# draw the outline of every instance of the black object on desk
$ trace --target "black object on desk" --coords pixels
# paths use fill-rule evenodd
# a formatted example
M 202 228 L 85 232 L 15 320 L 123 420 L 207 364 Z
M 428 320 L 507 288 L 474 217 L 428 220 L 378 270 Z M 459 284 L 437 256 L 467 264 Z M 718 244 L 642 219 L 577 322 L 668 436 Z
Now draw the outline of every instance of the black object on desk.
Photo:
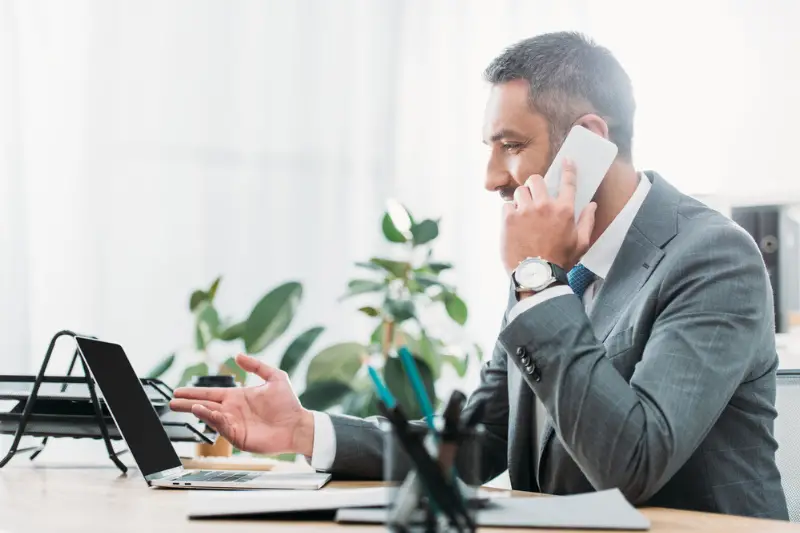
M 437 530 L 435 514 L 441 513 L 447 518 L 451 530 L 461 532 L 475 532 L 474 511 L 485 504 L 478 498 L 472 498 L 464 494 L 457 478 L 453 475 L 455 454 L 465 438 L 476 430 L 477 420 L 473 416 L 463 424 L 460 414 L 466 399 L 462 393 L 455 391 L 451 397 L 444 412 L 445 425 L 443 431 L 437 433 L 437 459 L 432 456 L 424 443 L 426 432 L 417 431 L 409 422 L 400 405 L 390 408 L 378 401 L 378 408 L 392 426 L 393 434 L 413 465 L 395 500 L 395 504 L 389 515 L 390 530 L 410 531 L 412 515 L 418 508 L 423 510 L 424 522 L 423 529 L 428 532 Z
M 128 450 L 116 452 L 111 442 L 122 438 L 105 404 L 98 395 L 85 363 L 75 348 L 66 376 L 47 376 L 45 373 L 57 340 L 63 336 L 76 337 L 76 333 L 65 330 L 58 333 L 52 338 L 41 367 L 36 376 L 11 375 L 7 376 L 0 375 L 0 400 L 17 400 L 17 405 L 7 412 L 0 412 L 0 434 L 13 434 L 14 439 L 5 457 L 0 460 L 0 469 L 17 453 L 31 452 L 31 461 L 41 453 L 50 437 L 62 437 L 103 439 L 110 458 L 123 473 L 128 469 L 117 457 Z M 213 443 L 217 434 L 208 434 L 195 427 L 197 421 L 193 417 L 171 411 L 167 405 L 172 396 L 172 389 L 158 379 L 141 379 L 142 383 L 171 440 L 177 441 Z M 43 437 L 42 442 L 38 446 L 18 448 L 22 436 Z M 83 368 L 83 376 L 71 376 L 79 360 Z

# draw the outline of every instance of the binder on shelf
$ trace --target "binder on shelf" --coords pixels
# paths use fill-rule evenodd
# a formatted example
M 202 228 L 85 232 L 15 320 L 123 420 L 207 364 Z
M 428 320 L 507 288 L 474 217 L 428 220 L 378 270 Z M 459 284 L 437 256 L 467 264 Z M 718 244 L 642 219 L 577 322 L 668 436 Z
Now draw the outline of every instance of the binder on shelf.
M 53 350 L 58 339 L 64 336 L 75 338 L 76 334 L 67 330 L 58 332 L 52 339 L 37 375 L 0 375 L 0 404 L 16 402 L 10 410 L 0 410 L 0 434 L 14 435 L 13 441 L 5 457 L 0 460 L 0 469 L 17 453 L 31 452 L 30 459 L 35 459 L 43 450 L 49 438 L 82 438 L 103 439 L 110 458 L 124 474 L 128 468 L 119 460 L 119 456 L 128 450 L 116 451 L 111 442 L 122 438 L 105 404 L 99 396 L 87 368 L 76 346 L 66 376 L 47 376 L 46 372 Z M 142 383 L 171 440 L 181 442 L 205 442 L 213 445 L 217 433 L 210 433 L 191 415 L 171 411 L 168 405 L 173 390 L 158 379 L 143 378 Z M 23 436 L 43 438 L 39 445 L 23 448 L 18 447 Z M 72 375 L 78 361 L 83 368 L 83 376 Z

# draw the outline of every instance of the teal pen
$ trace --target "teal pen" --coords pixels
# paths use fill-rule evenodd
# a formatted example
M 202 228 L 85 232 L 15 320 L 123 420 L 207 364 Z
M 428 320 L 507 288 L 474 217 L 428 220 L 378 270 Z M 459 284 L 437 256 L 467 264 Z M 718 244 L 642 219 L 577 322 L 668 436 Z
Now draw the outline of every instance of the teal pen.
M 380 400 L 385 404 L 387 408 L 392 409 L 396 406 L 396 400 L 383 382 L 375 369 L 371 365 L 367 365 L 369 375 L 372 380 Z
M 413 390 L 428 425 L 430 429 L 435 431 L 433 408 L 426 391 L 417 367 L 409 350 L 404 346 L 399 349 L 400 358 L 405 371 L 410 381 Z

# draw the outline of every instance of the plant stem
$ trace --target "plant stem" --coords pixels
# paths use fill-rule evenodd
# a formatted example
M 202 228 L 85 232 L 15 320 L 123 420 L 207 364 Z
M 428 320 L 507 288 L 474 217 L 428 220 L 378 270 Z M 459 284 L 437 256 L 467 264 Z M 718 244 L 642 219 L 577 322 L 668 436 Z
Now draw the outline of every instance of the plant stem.
M 381 347 L 381 352 L 385 359 L 387 358 L 394 341 L 394 335 L 395 325 L 393 321 L 388 320 L 384 320 L 382 334 L 383 332 Z
M 206 344 L 206 346 L 202 351 L 204 360 L 210 372 L 212 369 L 212 364 L 213 362 L 211 357 L 208 351 L 208 344 Z M 217 372 L 218 373 L 219 372 L 219 368 L 218 367 Z

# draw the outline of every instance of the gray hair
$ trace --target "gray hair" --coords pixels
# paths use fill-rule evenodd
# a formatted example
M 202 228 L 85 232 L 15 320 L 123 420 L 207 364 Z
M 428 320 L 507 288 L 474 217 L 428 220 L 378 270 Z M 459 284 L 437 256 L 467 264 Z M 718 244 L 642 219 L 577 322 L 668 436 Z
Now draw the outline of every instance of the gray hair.
M 546 118 L 550 125 L 551 148 L 562 142 L 572 124 L 584 113 L 597 113 L 608 123 L 610 140 L 617 145 L 619 155 L 627 160 L 631 158 L 635 104 L 631 81 L 622 67 L 609 50 L 594 43 L 591 39 L 574 32 L 558 32 L 539 35 L 514 44 L 493 60 L 484 72 L 485 79 L 494 85 L 520 79 L 528 81 L 530 85 L 530 103 L 534 110 Z

